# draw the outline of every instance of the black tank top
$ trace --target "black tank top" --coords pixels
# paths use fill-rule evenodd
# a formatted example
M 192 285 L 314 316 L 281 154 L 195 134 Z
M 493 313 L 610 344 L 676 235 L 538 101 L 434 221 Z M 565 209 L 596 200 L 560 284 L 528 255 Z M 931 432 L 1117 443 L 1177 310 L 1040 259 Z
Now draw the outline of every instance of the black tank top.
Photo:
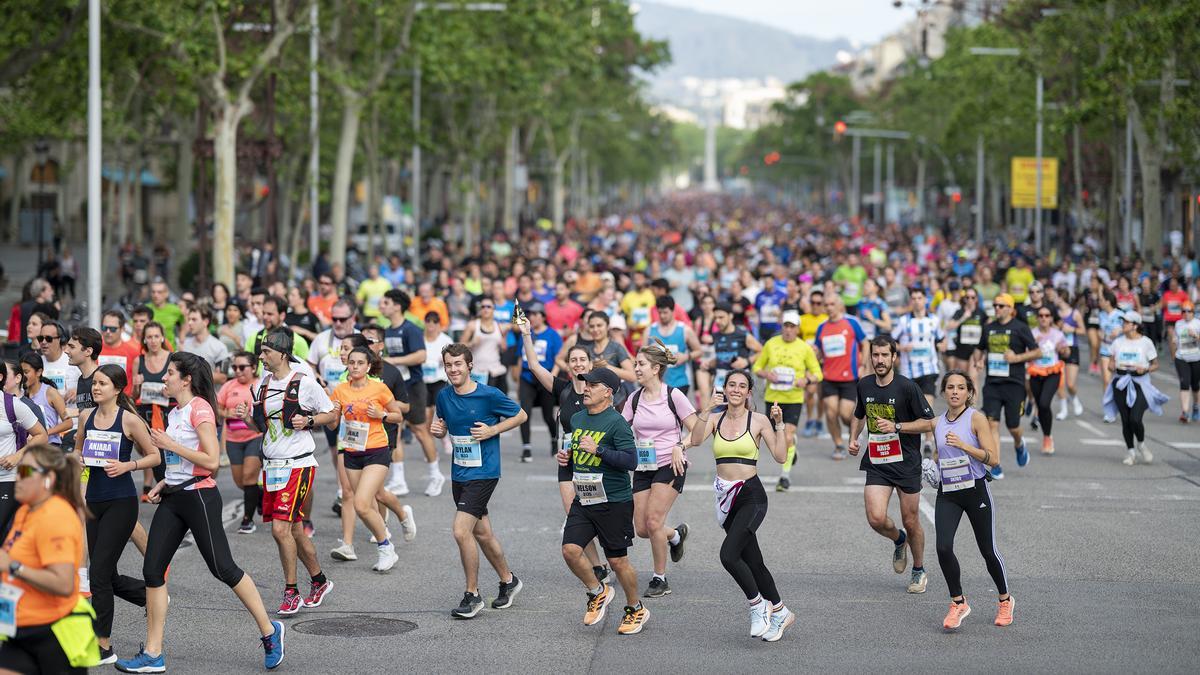
M 84 442 L 83 459 L 86 464 L 94 464 L 105 459 L 115 459 L 120 462 L 127 462 L 131 460 L 133 441 L 123 433 L 123 416 L 126 411 L 118 406 L 113 424 L 105 429 L 100 429 L 94 424 L 99 410 L 93 410 L 84 427 Z M 138 498 L 131 471 L 116 478 L 110 478 L 105 472 L 102 466 L 90 465 L 85 501 L 92 502 L 100 502 L 128 498 Z

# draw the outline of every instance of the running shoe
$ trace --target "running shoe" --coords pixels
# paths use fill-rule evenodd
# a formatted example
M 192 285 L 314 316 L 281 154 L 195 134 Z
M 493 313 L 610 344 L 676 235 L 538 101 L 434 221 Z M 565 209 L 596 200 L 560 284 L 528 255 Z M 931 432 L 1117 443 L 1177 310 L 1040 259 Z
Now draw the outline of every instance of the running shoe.
M 1084 412 L 1084 408 L 1082 402 L 1077 396 L 1073 398 L 1072 403 L 1073 408 L 1072 413 L 1077 417 L 1082 416 Z
M 1023 441 L 1020 445 L 1015 448 L 1016 460 L 1018 467 L 1024 467 L 1028 464 L 1030 456 Z
M 473 618 L 483 609 L 484 601 L 479 595 L 468 592 L 465 592 L 459 606 L 451 610 L 452 617 L 460 619 L 469 619 Z
M 402 475 L 397 480 L 391 481 L 386 485 L 385 489 L 389 492 L 399 497 L 407 496 L 410 492 L 406 480 Z
M 1191 421 L 1200 422 L 1200 407 L 1194 407 L 1191 416 Z
M 241 523 L 237 531 L 238 534 L 252 534 L 256 532 L 256 525 L 251 517 L 249 520 L 244 518 Z
M 927 458 L 931 458 L 933 453 L 933 447 L 931 443 L 925 442 L 922 446 L 922 453 L 923 457 Z
M 1035 415 L 1031 418 L 1030 426 L 1031 430 L 1035 431 L 1039 431 L 1039 426 L 1040 419 Z
M 773 642 L 778 641 L 782 636 L 785 630 L 795 622 L 795 615 L 788 608 L 784 607 L 772 614 L 768 631 L 762 637 L 762 641 Z
M 963 620 L 971 614 L 971 609 L 964 599 L 964 602 L 960 603 L 951 602 L 948 612 L 943 622 L 943 628 L 947 631 L 953 631 L 958 629 L 961 625 Z
M 310 582 L 310 590 L 308 594 L 302 602 L 303 606 L 307 608 L 311 608 L 320 606 L 328 592 L 330 592 L 334 586 L 333 582 L 327 578 L 323 583 L 318 583 L 314 581 Z
M 100 659 L 97 665 L 108 665 L 117 663 L 118 658 L 115 652 L 112 648 L 106 649 L 100 646 Z
M 1053 439 L 1050 437 L 1044 437 L 1042 443 L 1042 455 L 1050 455 L 1054 454 L 1055 450 Z
M 593 571 L 598 581 L 603 585 L 609 577 L 610 571 L 608 567 L 602 565 L 600 566 L 594 566 Z
M 298 591 L 293 589 L 286 589 L 276 615 L 284 616 L 296 614 L 302 606 L 303 600 Z
M 357 556 L 352 544 L 348 544 L 339 539 L 339 546 L 331 550 L 330 554 L 333 559 L 339 561 L 353 561 L 357 560 Z
M 273 631 L 272 635 L 262 637 L 261 639 L 264 650 L 264 665 L 268 670 L 272 670 L 277 667 L 282 663 L 284 656 L 284 639 L 285 627 L 283 623 L 278 621 L 272 621 Z
M 1103 423 L 1108 424 L 1114 424 L 1117 418 L 1114 416 L 1106 414 L 1102 419 Z
M 392 534 L 389 529 L 385 529 L 385 539 L 390 541 L 392 538 Z M 370 543 L 375 544 L 379 543 L 375 536 L 371 535 L 369 539 Z M 386 525 L 386 519 L 385 522 Z
M 839 461 L 846 459 L 847 455 L 846 451 L 843 446 L 836 446 L 831 456 L 832 460 Z
M 1065 401 L 1061 407 L 1060 411 L 1055 417 L 1056 420 L 1060 421 L 1067 420 L 1069 413 L 1068 406 Z
M 1132 449 L 1129 449 L 1126 457 L 1122 461 L 1123 464 L 1127 466 L 1134 466 L 1136 462 L 1136 451 Z
M 907 592 L 911 594 L 920 594 L 926 592 L 928 580 L 927 573 L 923 570 L 913 570 L 911 577 L 910 583 L 907 588 Z
M 1013 621 L 1013 612 L 1015 604 L 1015 599 L 1011 595 L 1005 600 L 998 602 L 998 611 L 994 623 L 997 626 L 1005 627 L 1011 625 Z
M 894 548 L 892 560 L 894 572 L 900 574 L 904 573 L 907 568 L 907 561 L 908 539 L 906 535 L 904 539 L 900 544 L 894 544 Z M 901 530 L 902 535 L 905 532 Z
M 613 598 L 614 594 L 610 586 L 601 582 L 602 589 L 601 593 L 594 595 L 589 592 L 587 604 L 583 623 L 588 626 L 595 625 L 601 622 L 605 615 L 607 607 Z
M 128 659 L 119 660 L 115 663 L 115 667 L 119 672 L 134 673 L 162 673 L 166 672 L 165 661 L 164 655 L 151 656 L 145 652 L 144 645 L 138 654 L 133 657 Z
M 682 523 L 674 529 L 680 538 L 677 544 L 669 544 L 670 555 L 672 562 L 679 562 L 682 558 L 684 554 L 684 544 L 688 536 L 689 530 L 687 523 Z
M 376 547 L 378 550 L 378 558 L 376 564 L 371 568 L 375 571 L 380 572 L 388 572 L 398 561 L 400 557 L 396 554 L 394 545 L 390 543 Z
M 303 528 L 306 536 L 311 539 L 315 534 L 315 527 L 312 521 L 307 519 L 303 521 Z
M 1189 415 L 1186 413 L 1181 413 L 1178 419 L 1180 423 L 1185 424 L 1189 423 Z
M 532 463 L 532 451 L 530 447 L 527 446 L 523 448 L 522 453 L 520 460 L 523 463 Z
M 434 497 L 440 496 L 446 479 L 441 473 L 430 476 L 428 484 L 425 491 L 425 496 Z
M 781 476 L 778 480 L 776 487 L 776 492 L 787 492 L 790 486 L 790 480 L 785 476 Z
M 512 606 L 513 601 L 517 595 L 523 590 L 523 583 L 513 573 L 511 582 L 506 583 L 502 581 L 499 584 L 499 591 L 497 596 L 491 604 L 492 609 L 505 609 Z
M 630 635 L 639 633 L 644 627 L 649 615 L 648 609 L 640 602 L 637 607 L 626 606 L 624 609 L 624 617 L 618 628 L 618 633 L 622 635 Z
M 825 426 L 823 420 L 816 420 L 814 423 L 814 427 L 817 437 L 825 433 Z
M 816 432 L 815 425 L 813 420 L 807 420 L 805 424 L 804 428 L 802 432 L 802 437 L 807 438 L 811 438 L 816 436 Z
M 652 577 L 642 597 L 651 598 L 658 598 L 670 594 L 671 590 L 665 577 L 652 576 Z
M 760 638 L 770 629 L 771 608 L 772 606 L 770 602 L 760 599 L 759 603 L 750 607 L 750 636 L 753 638 Z
M 339 495 L 335 500 L 331 508 L 334 514 L 340 517 L 342 513 L 342 499 Z
M 1140 453 L 1142 462 L 1148 464 L 1153 463 L 1153 455 L 1144 441 L 1138 444 L 1138 449 Z
M 1004 473 L 1002 467 L 999 465 L 997 465 L 990 470 L 993 480 L 1002 480 L 1004 477 Z
M 405 505 L 402 509 L 405 515 L 405 519 L 401 523 L 402 533 L 404 541 L 409 542 L 414 540 L 417 532 L 417 528 L 414 515 L 411 506 Z
M 1092 374 L 1099 374 L 1100 370 L 1099 365 L 1094 363 L 1089 366 L 1089 372 Z

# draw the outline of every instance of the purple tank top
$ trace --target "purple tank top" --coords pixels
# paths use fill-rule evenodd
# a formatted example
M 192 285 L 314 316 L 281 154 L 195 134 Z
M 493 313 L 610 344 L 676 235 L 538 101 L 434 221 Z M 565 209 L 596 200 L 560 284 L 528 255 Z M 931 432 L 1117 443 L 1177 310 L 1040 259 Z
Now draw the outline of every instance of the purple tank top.
M 945 413 L 936 419 L 935 436 L 937 444 L 939 468 L 942 482 L 942 492 L 950 492 L 968 488 L 973 486 L 975 480 L 983 479 L 987 471 L 984 464 L 961 450 L 946 443 L 946 434 L 953 432 L 966 443 L 975 447 L 980 447 L 979 441 L 971 426 L 972 417 L 979 412 L 973 408 L 967 408 L 955 421 L 949 422 Z

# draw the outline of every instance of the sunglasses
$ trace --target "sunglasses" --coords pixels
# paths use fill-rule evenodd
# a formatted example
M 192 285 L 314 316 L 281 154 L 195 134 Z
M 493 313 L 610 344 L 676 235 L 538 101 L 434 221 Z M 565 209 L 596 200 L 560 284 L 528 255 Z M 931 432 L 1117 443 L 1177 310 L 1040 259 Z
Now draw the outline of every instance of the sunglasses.
M 999 303 L 993 303 L 993 308 L 997 309 L 1002 308 L 1008 307 L 1010 306 L 1005 304 Z
M 252 366 L 248 364 L 233 364 L 233 370 L 239 372 L 244 370 L 248 370 L 252 369 Z
M 53 342 L 61 338 L 58 336 L 38 336 L 37 340 L 43 343 Z
M 107 333 L 114 333 L 119 331 L 121 327 L 107 326 L 102 326 L 100 331 Z
M 332 321 L 341 323 L 342 322 L 348 321 L 352 319 L 352 316 L 347 316 L 339 317 L 331 317 Z
M 376 339 L 369 339 L 370 338 L 366 339 L 366 344 L 371 345 L 378 344 L 382 342 L 382 340 Z
M 486 304 L 482 304 L 481 306 L 480 304 L 480 309 L 494 309 L 494 305 Z
M 1038 313 L 1037 317 L 1041 318 L 1039 317 L 1051 318 L 1053 315 L 1049 313 Z
M 47 469 L 31 464 L 20 464 L 16 467 L 16 471 L 19 478 L 24 479 L 36 474 L 44 474 L 49 473 Z

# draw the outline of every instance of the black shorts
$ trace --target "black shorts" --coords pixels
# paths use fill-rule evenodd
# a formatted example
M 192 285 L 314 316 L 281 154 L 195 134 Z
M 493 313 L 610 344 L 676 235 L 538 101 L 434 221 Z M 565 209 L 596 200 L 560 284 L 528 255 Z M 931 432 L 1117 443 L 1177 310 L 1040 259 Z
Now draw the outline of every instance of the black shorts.
M 633 544 L 635 532 L 633 521 L 633 501 L 611 502 L 583 507 L 576 499 L 569 510 L 564 528 L 562 545 L 573 544 L 583 548 L 596 537 L 599 541 L 608 559 L 626 557 L 628 548 Z
M 785 424 L 798 425 L 802 416 L 803 403 L 779 403 L 783 416 L 783 421 Z M 771 407 L 776 404 L 767 401 L 764 405 L 763 413 L 769 416 Z
M 633 493 L 649 490 L 654 483 L 670 484 L 678 493 L 682 493 L 686 477 L 686 466 L 684 474 L 676 476 L 670 464 L 653 471 L 633 471 L 632 488 Z
M 426 407 L 433 407 L 436 401 L 437 397 L 441 390 L 447 386 L 448 382 L 441 380 L 431 383 L 425 383 L 426 391 Z
M 1077 345 L 1072 345 L 1068 356 L 1063 359 L 1064 363 L 1068 365 L 1080 365 L 1080 352 Z
M 1180 384 L 1180 391 L 1200 391 L 1200 361 L 1189 362 L 1176 358 L 1174 362 Z
M 423 425 L 426 421 L 427 416 L 426 409 L 429 399 L 427 388 L 423 381 L 418 380 L 416 383 L 408 383 L 408 400 L 410 407 L 409 411 L 404 414 L 405 421 L 411 425 Z
M 935 396 L 937 391 L 937 384 L 938 374 L 930 374 L 914 378 L 913 380 L 924 394 L 928 396 Z
M 899 489 L 906 494 L 912 494 L 919 493 L 922 488 L 920 473 L 910 476 L 899 478 L 885 475 L 872 469 L 869 463 L 864 471 L 866 476 L 866 485 L 876 485 L 888 487 L 894 487 Z
M 1007 429 L 1015 429 L 1019 428 L 1026 398 L 1025 388 L 1020 384 L 1013 382 L 1003 382 L 1001 383 L 985 384 L 983 388 L 983 412 L 989 420 L 1000 421 L 1002 411 Z
M 376 465 L 388 467 L 391 461 L 391 455 L 390 448 L 374 448 L 361 453 L 342 452 L 345 470 L 362 470 L 369 466 Z
M 478 518 L 482 518 L 488 515 L 488 503 L 498 483 L 499 478 L 462 481 L 452 481 L 452 495 L 455 502 L 457 511 L 463 512 Z
M 857 401 L 857 382 L 853 381 L 841 382 L 826 380 L 821 381 L 821 395 L 822 399 L 836 396 L 842 400 Z
M 262 452 L 263 436 L 258 436 L 247 441 L 241 442 L 226 439 L 226 450 L 229 460 L 232 465 L 239 465 L 243 464 L 246 457 L 257 457 L 261 462 L 262 456 Z

